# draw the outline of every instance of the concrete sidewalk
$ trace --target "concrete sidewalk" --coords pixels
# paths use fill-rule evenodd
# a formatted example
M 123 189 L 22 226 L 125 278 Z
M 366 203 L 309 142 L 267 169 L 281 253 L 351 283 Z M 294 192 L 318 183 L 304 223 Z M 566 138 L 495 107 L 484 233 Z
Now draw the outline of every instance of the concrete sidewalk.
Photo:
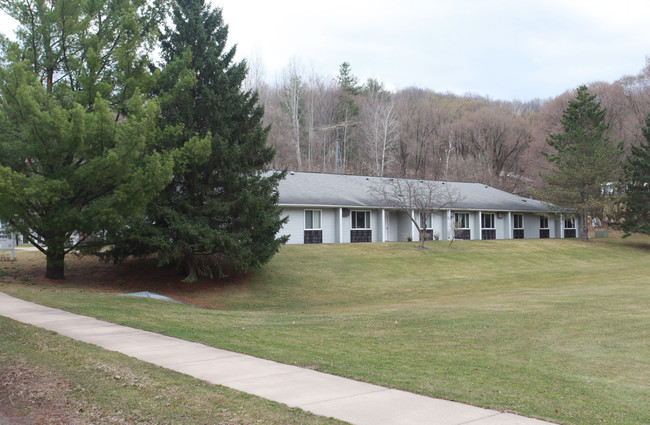
M 222 385 L 320 415 L 332 417 L 358 425 L 459 425 L 463 424 L 480 425 L 542 425 L 551 423 L 449 401 L 436 399 L 343 378 L 336 376 L 227 351 L 179 339 L 114 324 L 21 300 L 0 292 L 0 315 L 22 322 L 47 329 L 68 337 L 114 351 L 216 384 Z

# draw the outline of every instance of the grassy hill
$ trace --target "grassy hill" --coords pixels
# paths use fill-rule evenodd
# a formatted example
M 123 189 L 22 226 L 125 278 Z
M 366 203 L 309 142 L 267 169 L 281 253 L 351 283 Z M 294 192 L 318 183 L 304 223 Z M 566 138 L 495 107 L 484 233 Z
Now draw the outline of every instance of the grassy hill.
M 429 243 L 427 250 L 417 250 L 414 243 L 285 246 L 269 265 L 248 279 L 216 284 L 177 285 L 149 283 L 152 289 L 206 308 L 201 308 L 144 299 L 116 298 L 116 292 L 147 289 L 147 283 L 131 281 L 129 272 L 86 287 L 82 281 L 54 285 L 31 278 L 25 270 L 8 268 L 0 291 L 67 310 L 228 349 L 382 385 L 569 424 L 650 424 L 650 301 L 650 239 L 638 237 L 625 240 L 611 238 L 584 243 L 574 240 L 456 241 L 451 247 L 445 242 Z M 70 276 L 89 263 L 70 263 Z

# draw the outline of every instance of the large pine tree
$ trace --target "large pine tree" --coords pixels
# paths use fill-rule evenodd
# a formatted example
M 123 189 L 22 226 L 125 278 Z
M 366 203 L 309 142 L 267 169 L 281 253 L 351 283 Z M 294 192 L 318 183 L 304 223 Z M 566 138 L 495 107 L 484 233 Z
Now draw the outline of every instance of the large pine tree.
M 626 236 L 632 233 L 639 233 L 650 234 L 650 114 L 646 116 L 646 125 L 643 129 L 643 133 L 645 140 L 641 142 L 639 146 L 631 146 L 631 153 L 628 157 L 624 165 L 624 172 L 622 181 L 623 195 L 623 199 L 621 211 L 617 219 L 619 227 L 625 231 Z
M 211 277 L 215 272 L 221 275 L 226 268 L 244 272 L 267 262 L 286 239 L 275 237 L 284 222 L 278 205 L 277 183 L 285 174 L 264 170 L 276 152 L 266 144 L 268 129 L 262 125 L 263 108 L 257 105 L 257 92 L 243 92 L 242 85 L 247 73 L 246 62 L 234 62 L 235 48 L 226 49 L 228 27 L 224 24 L 220 8 L 212 9 L 202 0 L 176 0 L 173 7 L 171 26 L 166 27 L 161 38 L 162 56 L 164 61 L 159 90 L 163 122 L 180 130 L 180 135 L 173 131 L 168 143 L 183 143 L 193 138 L 209 138 L 212 152 L 200 162 L 187 163 L 175 170 L 173 182 L 148 209 L 149 222 L 142 225 L 137 238 L 131 237 L 131 245 L 125 249 L 118 246 L 118 254 L 157 252 L 161 261 L 175 263 L 183 268 L 190 283 L 200 275 Z
M 608 198 L 607 185 L 618 180 L 617 173 L 620 168 L 619 158 L 622 151 L 622 144 L 614 145 L 607 135 L 609 127 L 605 119 L 606 111 L 596 99 L 595 95 L 589 94 L 586 86 L 579 86 L 575 98 L 570 101 L 562 116 L 561 121 L 563 132 L 555 134 L 550 134 L 547 139 L 548 145 L 553 148 L 553 152 L 544 154 L 552 167 L 551 172 L 540 176 L 549 185 L 537 193 L 543 199 L 561 207 L 573 209 L 581 219 L 583 241 L 588 241 L 588 218 L 590 214 L 601 215 L 611 202 Z
M 122 227 L 128 218 L 143 212 L 145 205 L 171 180 L 172 156 L 145 152 L 146 141 L 157 137 L 158 103 L 140 94 L 149 76 L 147 56 L 156 26 L 163 18 L 164 3 L 145 0 L 101 0 L 97 1 L 17 0 L 0 3 L 0 8 L 18 21 L 17 43 L 5 42 L 0 63 L 0 219 L 24 237 L 47 256 L 46 276 L 55 279 L 64 278 L 64 256 L 94 238 L 100 246 L 105 231 Z

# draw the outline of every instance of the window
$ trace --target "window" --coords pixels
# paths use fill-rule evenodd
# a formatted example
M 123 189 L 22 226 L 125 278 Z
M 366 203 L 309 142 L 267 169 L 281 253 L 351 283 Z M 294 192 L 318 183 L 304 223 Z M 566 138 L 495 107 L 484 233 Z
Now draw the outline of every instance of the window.
M 351 221 L 352 219 L 351 228 L 354 229 L 370 229 L 370 211 L 351 211 Z
M 549 226 L 548 217 L 542 216 L 540 216 L 540 228 L 539 232 L 540 236 L 540 239 L 549 238 L 550 236 L 550 230 L 548 226 Z
M 513 214 L 513 239 L 524 239 L 524 231 L 523 214 Z
M 458 229 L 469 229 L 469 213 L 455 213 L 455 228 Z
M 547 229 L 549 228 L 548 221 L 548 217 L 542 216 L 540 216 L 540 229 Z
M 432 214 L 422 214 L 421 212 L 419 222 L 420 228 L 428 229 L 432 229 Z
M 575 220 L 574 218 L 564 219 L 564 237 L 567 238 L 575 238 L 577 237 L 577 233 Z
M 493 214 L 482 214 L 481 217 L 481 225 L 483 229 L 494 229 L 495 227 L 495 215 Z
M 481 214 L 481 240 L 492 240 L 496 239 L 495 218 L 495 214 Z
M 455 213 L 455 220 L 454 227 L 455 225 L 454 236 L 456 239 L 471 240 L 471 232 L 469 226 L 469 213 Z
M 321 210 L 305 210 L 305 221 L 304 230 L 321 230 Z

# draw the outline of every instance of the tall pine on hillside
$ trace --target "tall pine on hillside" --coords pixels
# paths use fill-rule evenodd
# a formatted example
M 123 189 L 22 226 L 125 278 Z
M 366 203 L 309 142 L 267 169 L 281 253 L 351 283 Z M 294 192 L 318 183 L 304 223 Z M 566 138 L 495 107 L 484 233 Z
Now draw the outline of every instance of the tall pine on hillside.
M 266 144 L 268 129 L 263 126 L 263 108 L 257 105 L 257 93 L 242 91 L 242 85 L 247 73 L 246 62 L 233 63 L 235 48 L 226 49 L 228 27 L 223 23 L 221 9 L 212 9 L 204 0 L 176 0 L 172 12 L 172 25 L 164 29 L 161 42 L 164 67 L 160 77 L 160 98 L 163 121 L 174 128 L 182 128 L 181 133 L 169 138 L 170 143 L 182 143 L 195 137 L 211 139 L 211 154 L 199 162 L 175 170 L 173 181 L 156 201 L 149 206 L 148 215 L 150 222 L 141 227 L 139 238 L 131 248 L 137 253 L 157 252 L 162 263 L 170 262 L 181 266 L 190 282 L 201 276 L 221 275 L 225 270 L 246 271 L 266 263 L 286 239 L 275 237 L 284 222 L 278 205 L 277 185 L 284 173 L 264 171 L 276 152 Z
M 641 142 L 639 146 L 631 146 L 631 153 L 624 164 L 624 173 L 622 181 L 622 187 L 624 192 L 623 196 L 621 212 L 617 218 L 618 226 L 625 231 L 627 236 L 631 233 L 639 233 L 650 234 L 650 114 L 646 116 L 646 126 L 642 129 L 645 140 Z
M 539 174 L 549 186 L 536 193 L 545 200 L 559 206 L 574 209 L 581 218 L 583 240 L 588 241 L 588 218 L 589 214 L 600 215 L 611 203 L 605 189 L 609 184 L 618 180 L 617 174 L 620 167 L 619 158 L 622 152 L 622 144 L 614 145 L 606 134 L 609 128 L 605 120 L 606 111 L 596 99 L 595 95 L 589 94 L 585 85 L 577 89 L 576 97 L 570 101 L 562 116 L 561 122 L 563 129 L 562 133 L 550 134 L 546 141 L 555 151 L 551 153 L 543 153 L 553 168 L 549 174 Z

